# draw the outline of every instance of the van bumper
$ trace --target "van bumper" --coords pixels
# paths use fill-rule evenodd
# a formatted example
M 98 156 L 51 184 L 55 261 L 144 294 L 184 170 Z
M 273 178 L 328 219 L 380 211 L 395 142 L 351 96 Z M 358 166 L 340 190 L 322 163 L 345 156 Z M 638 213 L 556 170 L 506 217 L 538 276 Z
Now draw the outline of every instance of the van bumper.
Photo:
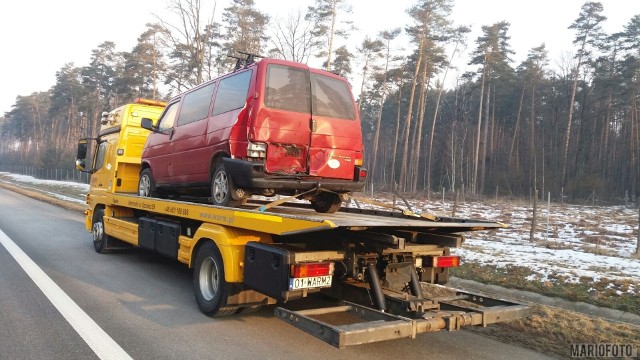
M 304 176 L 286 175 L 264 175 L 264 164 L 235 159 L 224 158 L 223 162 L 228 174 L 237 188 L 248 189 L 301 190 L 310 190 L 319 187 L 329 190 L 339 192 L 344 192 L 359 191 L 364 189 L 365 183 L 364 179 L 360 179 L 361 167 L 356 166 L 354 172 L 354 180 L 335 179 Z

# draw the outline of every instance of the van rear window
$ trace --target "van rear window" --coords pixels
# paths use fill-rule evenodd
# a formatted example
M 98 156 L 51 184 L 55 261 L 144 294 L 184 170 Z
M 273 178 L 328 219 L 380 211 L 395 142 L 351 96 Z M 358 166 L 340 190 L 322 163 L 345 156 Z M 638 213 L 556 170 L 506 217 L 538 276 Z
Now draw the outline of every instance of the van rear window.
M 265 95 L 265 105 L 270 108 L 298 112 L 310 114 L 310 106 L 310 97 L 309 74 L 308 70 L 278 65 L 268 64 Z
M 341 80 L 320 74 L 311 73 L 305 69 L 273 64 L 268 64 L 265 94 L 265 105 L 270 108 L 329 117 L 347 119 L 355 119 L 355 111 L 352 98 L 346 82 Z
M 345 81 L 315 73 L 311 75 L 313 99 L 313 114 L 327 117 L 347 119 L 355 119 L 355 110 L 351 94 Z

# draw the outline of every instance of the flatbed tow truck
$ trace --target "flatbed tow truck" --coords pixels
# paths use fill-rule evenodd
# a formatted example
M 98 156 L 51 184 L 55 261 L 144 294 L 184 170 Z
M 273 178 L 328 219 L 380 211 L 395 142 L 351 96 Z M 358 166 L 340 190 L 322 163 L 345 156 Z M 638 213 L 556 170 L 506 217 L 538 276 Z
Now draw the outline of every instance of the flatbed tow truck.
M 208 316 L 226 316 L 256 311 L 264 306 L 304 298 L 314 293 L 322 293 L 341 301 L 337 306 L 294 311 L 281 306 L 274 308 L 276 317 L 338 348 L 347 346 L 400 338 L 415 338 L 417 334 L 442 330 L 454 331 L 466 326 L 483 326 L 524 317 L 530 312 L 527 306 L 508 301 L 455 290 L 445 295 L 432 294 L 424 289 L 431 284 L 446 285 L 450 267 L 458 266 L 461 258 L 450 255 L 450 249 L 462 246 L 465 232 L 504 228 L 504 224 L 489 221 L 441 217 L 404 210 L 370 210 L 344 207 L 334 214 L 322 214 L 299 204 L 279 204 L 273 206 L 251 201 L 238 208 L 220 207 L 198 202 L 142 197 L 136 194 L 142 146 L 149 132 L 140 127 L 141 117 L 157 120 L 163 104 L 144 100 L 115 109 L 104 116 L 99 137 L 79 141 L 77 167 L 92 173 L 85 220 L 86 227 L 92 234 L 96 252 L 105 253 L 132 245 L 173 258 L 193 269 L 193 282 L 196 301 L 201 311 Z M 90 141 L 95 143 L 91 166 L 84 164 Z

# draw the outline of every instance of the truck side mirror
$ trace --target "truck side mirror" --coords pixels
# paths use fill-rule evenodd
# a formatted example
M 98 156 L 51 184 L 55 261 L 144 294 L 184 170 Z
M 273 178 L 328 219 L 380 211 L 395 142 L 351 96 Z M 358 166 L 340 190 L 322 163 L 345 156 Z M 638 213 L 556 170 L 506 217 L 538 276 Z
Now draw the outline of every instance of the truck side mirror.
M 75 164 L 76 169 L 77 169 L 81 171 L 85 171 L 86 170 L 86 166 L 85 162 L 87 154 L 88 148 L 88 140 L 86 139 L 82 139 L 78 141 L 78 143 L 77 152 Z
M 141 121 L 141 127 L 145 129 L 153 131 L 157 131 L 158 130 L 154 128 L 152 120 L 148 118 L 142 118 Z

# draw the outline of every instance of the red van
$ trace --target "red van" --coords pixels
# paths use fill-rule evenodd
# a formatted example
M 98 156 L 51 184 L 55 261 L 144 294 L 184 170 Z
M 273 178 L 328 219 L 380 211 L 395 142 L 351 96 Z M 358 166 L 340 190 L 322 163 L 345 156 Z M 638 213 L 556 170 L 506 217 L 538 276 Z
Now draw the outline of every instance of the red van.
M 301 198 L 309 200 L 316 211 L 332 213 L 338 210 L 346 193 L 363 189 L 367 171 L 363 168 L 363 151 L 360 121 L 348 82 L 340 76 L 299 63 L 273 59 L 263 59 L 239 68 L 234 72 L 204 83 L 171 99 L 155 127 L 148 121 L 143 121 L 143 127 L 152 130 L 143 150 L 139 192 L 140 196 L 172 195 L 185 193 L 211 196 L 214 206 L 238 205 L 251 195 L 301 194 Z

